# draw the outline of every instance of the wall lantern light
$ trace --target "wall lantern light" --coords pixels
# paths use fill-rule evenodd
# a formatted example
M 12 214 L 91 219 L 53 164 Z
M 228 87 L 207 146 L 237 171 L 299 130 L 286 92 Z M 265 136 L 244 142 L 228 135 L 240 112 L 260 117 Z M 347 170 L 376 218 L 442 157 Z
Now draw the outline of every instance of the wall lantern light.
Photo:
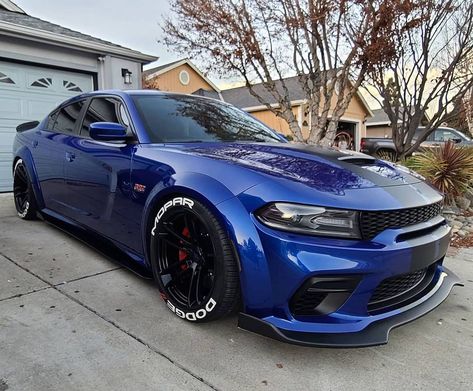
M 132 72 L 127 69 L 123 68 L 122 67 L 121 72 L 122 76 L 124 80 L 124 84 L 132 84 Z

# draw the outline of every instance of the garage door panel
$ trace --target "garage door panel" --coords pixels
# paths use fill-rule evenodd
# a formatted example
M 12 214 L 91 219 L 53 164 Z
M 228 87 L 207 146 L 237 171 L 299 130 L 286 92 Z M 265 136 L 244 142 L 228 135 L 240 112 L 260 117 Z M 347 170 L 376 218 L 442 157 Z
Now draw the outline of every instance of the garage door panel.
M 27 118 L 29 120 L 36 120 L 40 121 L 45 118 L 45 113 L 48 113 L 67 98 L 62 99 L 58 101 L 56 98 L 52 97 L 52 99 L 38 100 L 29 100 L 25 102 L 26 108 L 24 118 Z
M 12 156 L 11 152 L 8 156 L 6 154 L 0 153 L 0 171 L 3 175 L 0 178 L 0 188 L 7 189 L 9 192 L 12 188 L 12 176 L 11 172 L 12 168 Z
M 12 146 L 17 126 L 22 123 L 33 120 L 41 120 L 59 104 L 65 100 L 82 92 L 87 92 L 93 90 L 93 79 L 91 75 L 20 64 L 16 64 L 0 61 L 0 191 L 11 191 L 12 187 L 11 169 L 12 159 Z M 54 164 L 48 161 L 39 164 Z
M 8 90 L 9 89 L 13 90 L 22 88 L 24 85 L 24 79 L 21 75 L 20 71 L 12 67 L 8 66 L 2 66 L 0 63 L 0 88 Z
M 84 80 L 84 78 L 73 76 L 60 72 L 55 73 L 47 72 L 31 72 L 26 75 L 26 89 L 35 92 L 51 94 L 65 94 L 69 96 L 74 93 L 77 94 L 91 90 L 90 80 Z
M 4 129 L 0 129 L 0 150 L 4 153 L 6 152 L 11 153 L 12 149 L 12 147 L 15 135 L 11 130 L 13 129 L 3 128 L 10 131 L 8 132 L 1 131 Z
M 7 119 L 18 119 L 23 117 L 21 107 L 22 109 L 21 98 L 4 97 L 0 97 L 0 120 Z

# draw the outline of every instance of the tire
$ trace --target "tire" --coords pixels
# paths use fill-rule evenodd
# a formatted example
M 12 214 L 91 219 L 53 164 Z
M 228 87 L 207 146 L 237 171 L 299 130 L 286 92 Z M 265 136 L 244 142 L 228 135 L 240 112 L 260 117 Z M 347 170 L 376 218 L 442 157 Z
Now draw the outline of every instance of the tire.
M 231 240 L 213 213 L 205 206 L 197 200 L 183 196 L 174 196 L 158 206 L 154 215 L 154 219 L 149 229 L 150 239 L 150 255 L 154 275 L 163 299 L 171 311 L 181 318 L 194 322 L 204 322 L 218 319 L 232 312 L 238 304 L 240 296 L 239 269 Z
M 18 159 L 14 165 L 13 174 L 13 190 L 15 206 L 19 217 L 25 220 L 33 220 L 37 219 L 37 205 L 34 193 L 29 175 L 25 165 L 22 159 Z

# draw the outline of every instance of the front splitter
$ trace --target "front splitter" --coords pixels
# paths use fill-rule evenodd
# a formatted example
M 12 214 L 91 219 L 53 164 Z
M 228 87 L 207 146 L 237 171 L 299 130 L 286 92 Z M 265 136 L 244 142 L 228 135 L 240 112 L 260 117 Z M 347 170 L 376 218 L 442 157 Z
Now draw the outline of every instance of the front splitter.
M 362 330 L 357 332 L 341 333 L 311 333 L 287 330 L 278 328 L 266 321 L 244 313 L 239 313 L 238 327 L 282 342 L 305 346 L 321 347 L 344 348 L 365 347 L 386 344 L 389 338 L 389 334 L 392 329 L 412 321 L 426 314 L 434 309 L 442 303 L 448 296 L 450 292 L 455 285 L 462 285 L 458 277 L 448 269 L 444 268 L 439 280 L 439 284 L 426 294 L 431 296 L 427 299 L 416 305 L 416 302 L 398 310 L 400 312 L 387 318 L 375 321 Z

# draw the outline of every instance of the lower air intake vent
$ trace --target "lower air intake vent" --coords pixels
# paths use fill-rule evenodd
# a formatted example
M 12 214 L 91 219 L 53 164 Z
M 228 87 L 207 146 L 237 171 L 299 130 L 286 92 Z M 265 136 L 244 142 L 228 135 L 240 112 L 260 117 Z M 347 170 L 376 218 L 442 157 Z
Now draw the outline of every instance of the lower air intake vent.
M 429 267 L 409 273 L 389 278 L 382 281 L 373 294 L 368 304 L 368 311 L 371 313 L 388 307 L 393 308 L 401 306 L 422 291 L 429 285 L 433 278 L 437 264 L 434 264 Z
M 292 311 L 294 315 L 314 315 L 314 311 L 317 306 L 327 297 L 327 293 L 313 292 L 306 291 L 298 297 L 292 304 Z

